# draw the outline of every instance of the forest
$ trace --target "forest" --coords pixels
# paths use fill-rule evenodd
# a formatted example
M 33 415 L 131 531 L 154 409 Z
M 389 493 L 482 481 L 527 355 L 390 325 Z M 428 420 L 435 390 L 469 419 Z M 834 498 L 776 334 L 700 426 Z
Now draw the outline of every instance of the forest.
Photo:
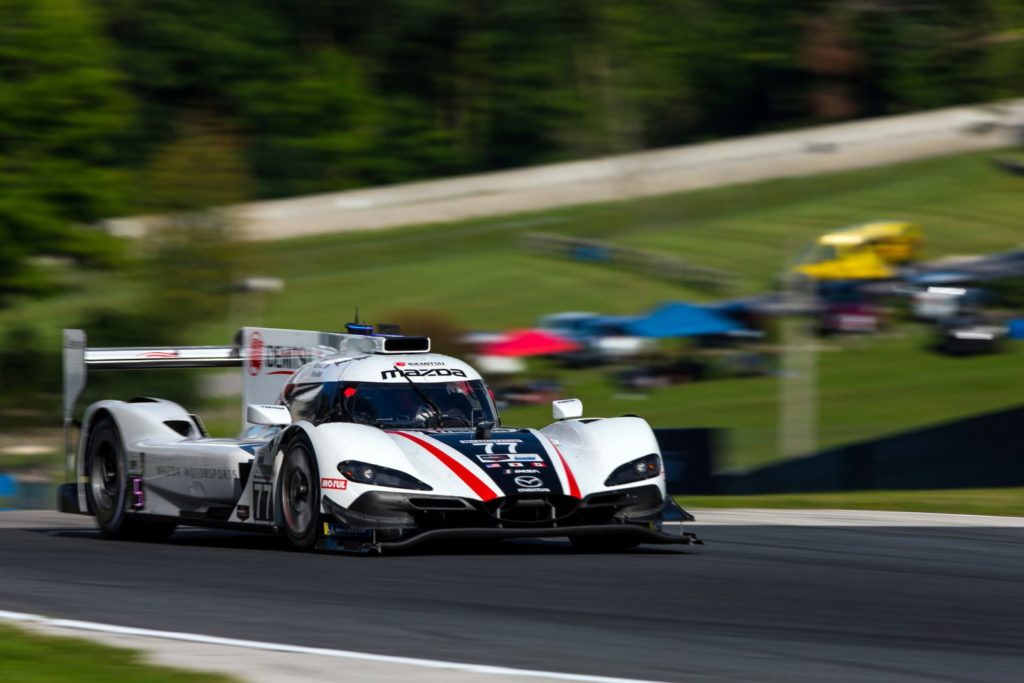
M 113 216 L 192 209 L 251 198 L 279 197 L 553 162 L 825 122 L 913 111 L 1020 95 L 1024 68 L 1024 0 L 643 0 L 631 3 L 602 0 L 274 0 L 0 0 L 0 296 L 44 291 L 48 283 L 29 264 L 34 257 L 56 256 L 103 268 L 117 263 L 117 245 L 101 231 L 86 227 Z M 195 176 L 191 191 L 180 192 L 168 178 Z

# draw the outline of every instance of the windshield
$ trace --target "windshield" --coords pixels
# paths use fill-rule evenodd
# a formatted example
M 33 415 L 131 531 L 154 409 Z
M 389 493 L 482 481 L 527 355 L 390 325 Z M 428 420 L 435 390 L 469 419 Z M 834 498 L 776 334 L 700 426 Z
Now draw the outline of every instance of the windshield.
M 815 244 L 806 250 L 800 259 L 801 263 L 810 264 L 822 263 L 837 260 L 839 256 L 835 247 L 831 245 Z
M 497 420 L 486 387 L 481 380 L 467 381 L 425 383 L 328 382 L 314 385 L 293 385 L 283 398 L 297 419 L 305 419 L 318 424 L 324 422 L 352 422 L 383 427 L 418 428 L 433 427 L 474 427 L 481 422 Z

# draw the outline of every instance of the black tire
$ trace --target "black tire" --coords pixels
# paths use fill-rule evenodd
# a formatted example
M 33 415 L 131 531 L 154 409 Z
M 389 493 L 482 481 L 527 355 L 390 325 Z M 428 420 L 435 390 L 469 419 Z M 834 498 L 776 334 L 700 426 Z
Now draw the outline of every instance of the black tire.
M 86 450 L 85 470 L 89 480 L 86 490 L 87 501 L 100 529 L 107 537 L 126 540 L 164 540 L 172 534 L 177 526 L 172 522 L 149 521 L 127 515 L 128 482 L 125 453 L 119 431 L 112 418 L 102 417 L 93 424 Z
M 622 552 L 635 548 L 641 544 L 642 540 L 634 537 L 617 535 L 609 536 L 570 536 L 570 541 L 577 550 L 585 552 L 605 553 Z
M 284 529 L 289 542 L 294 549 L 303 551 L 313 549 L 318 539 L 320 497 L 318 468 L 311 443 L 304 435 L 299 435 L 288 444 L 281 467 L 278 489 L 278 501 L 280 505 Z

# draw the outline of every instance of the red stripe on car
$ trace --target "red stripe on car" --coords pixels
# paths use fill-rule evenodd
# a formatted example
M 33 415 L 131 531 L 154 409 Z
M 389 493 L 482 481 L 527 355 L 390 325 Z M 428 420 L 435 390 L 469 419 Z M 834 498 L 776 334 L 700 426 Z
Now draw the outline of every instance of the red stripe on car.
M 397 432 L 390 432 L 403 437 L 419 445 L 437 458 L 444 464 L 472 489 L 474 493 L 486 502 L 498 497 L 486 484 L 459 462 L 429 442 L 407 433 L 395 431 Z
M 581 498 L 581 493 L 574 476 L 568 464 L 557 447 L 552 444 L 564 468 L 569 486 L 569 496 L 577 498 Z

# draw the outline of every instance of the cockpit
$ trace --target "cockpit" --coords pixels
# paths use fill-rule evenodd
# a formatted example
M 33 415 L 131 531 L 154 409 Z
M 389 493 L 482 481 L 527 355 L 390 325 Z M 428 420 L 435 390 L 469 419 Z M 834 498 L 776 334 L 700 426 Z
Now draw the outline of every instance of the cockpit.
M 306 420 L 314 424 L 329 422 L 346 422 L 371 425 L 383 428 L 413 428 L 474 427 L 483 422 L 496 422 L 495 411 L 486 386 L 482 380 L 464 380 L 448 382 L 410 382 L 403 383 L 389 382 L 331 382 L 291 384 L 285 387 L 282 398 L 295 420 Z

